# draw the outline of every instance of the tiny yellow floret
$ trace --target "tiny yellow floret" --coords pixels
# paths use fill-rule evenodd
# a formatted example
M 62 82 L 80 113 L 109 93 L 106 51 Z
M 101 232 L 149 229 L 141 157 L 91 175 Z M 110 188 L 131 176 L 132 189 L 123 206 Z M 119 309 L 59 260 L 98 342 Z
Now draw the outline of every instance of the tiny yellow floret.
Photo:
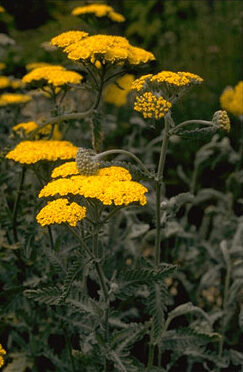
M 79 221 L 83 219 L 86 215 L 86 207 L 80 206 L 75 202 L 69 203 L 68 199 L 62 198 L 49 202 L 45 207 L 43 207 L 40 211 L 36 217 L 38 223 L 42 226 L 44 226 L 56 223 L 59 224 L 67 222 L 71 226 L 76 226 Z

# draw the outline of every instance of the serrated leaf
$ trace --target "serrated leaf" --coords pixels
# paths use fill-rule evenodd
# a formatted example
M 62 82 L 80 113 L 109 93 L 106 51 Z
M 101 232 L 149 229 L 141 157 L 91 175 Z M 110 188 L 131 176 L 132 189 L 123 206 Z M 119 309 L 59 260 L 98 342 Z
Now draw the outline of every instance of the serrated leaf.
M 196 306 L 195 306 L 190 302 L 183 304 L 178 306 L 168 314 L 168 317 L 166 323 L 168 324 L 175 318 L 179 316 L 180 316 L 191 313 L 196 313 L 202 316 L 210 323 L 210 320 L 207 314 L 200 308 Z
M 38 302 L 43 303 L 50 305 L 57 305 L 59 302 L 59 300 L 61 293 L 60 289 L 56 287 L 46 287 L 44 288 L 43 288 L 35 290 L 26 290 L 25 289 L 24 294 L 27 298 L 32 299 Z
M 147 310 L 152 317 L 151 337 L 151 341 L 154 345 L 160 343 L 164 331 L 165 323 L 165 314 L 168 297 L 168 293 L 167 288 L 164 282 L 160 281 L 152 284 L 148 286 L 149 291 L 149 295 L 146 300 L 146 304 Z
M 65 267 L 60 257 L 60 254 L 59 254 L 52 249 L 45 247 L 44 250 L 45 255 L 47 256 L 49 261 L 54 268 L 55 268 L 56 272 L 62 273 L 64 272 L 65 274 L 66 270 Z
M 63 287 L 63 291 L 61 296 L 60 297 L 59 301 L 60 303 L 65 300 L 71 288 L 73 282 L 76 277 L 81 270 L 82 268 L 82 266 L 79 260 L 78 259 L 73 262 L 73 263 L 68 269 L 65 279 Z

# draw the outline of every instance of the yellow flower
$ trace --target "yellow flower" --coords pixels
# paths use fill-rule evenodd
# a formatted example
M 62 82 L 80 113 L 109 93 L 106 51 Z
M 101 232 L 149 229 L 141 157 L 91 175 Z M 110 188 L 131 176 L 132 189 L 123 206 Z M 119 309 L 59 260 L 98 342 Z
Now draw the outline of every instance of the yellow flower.
M 29 122 L 20 123 L 16 125 L 12 128 L 13 131 L 17 133 L 21 133 L 22 132 L 27 135 L 39 127 L 37 123 L 33 121 L 29 121 Z M 39 138 L 40 135 L 47 136 L 49 135 L 52 129 L 52 125 L 48 125 L 40 129 L 36 135 L 36 139 Z M 59 140 L 62 138 L 62 135 L 60 131 L 59 130 L 57 125 L 55 125 L 54 128 L 52 135 L 52 139 Z
M 105 177 L 109 177 L 110 179 L 119 180 L 126 180 L 128 181 L 132 179 L 130 172 L 126 169 L 122 167 L 113 166 L 105 168 L 102 168 L 98 170 L 96 175 L 98 176 Z M 52 178 L 65 177 L 79 174 L 79 173 L 76 162 L 68 162 L 59 166 L 54 169 L 51 176 Z M 84 176 L 86 180 L 86 178 L 88 176 Z
M 25 134 L 29 134 L 30 133 L 38 127 L 38 124 L 32 121 L 30 121 L 28 122 L 20 123 L 14 126 L 12 129 L 14 132 L 20 132 L 22 130 Z
M 103 4 L 90 4 L 90 5 L 74 8 L 71 15 L 78 16 L 86 14 L 93 14 L 98 17 L 102 17 L 106 16 L 112 20 L 116 22 L 124 22 L 125 18 L 120 14 L 114 11 L 114 9 L 110 6 Z
M 58 87 L 69 84 L 79 84 L 83 77 L 76 72 L 70 71 L 65 70 L 65 68 L 61 66 L 49 66 L 45 67 L 40 67 L 33 70 L 27 74 L 22 78 L 23 83 L 30 84 L 40 84 L 44 85 L 48 84 L 54 87 Z
M 52 66 L 51 64 L 44 62 L 34 62 L 30 63 L 25 66 L 26 70 L 32 70 L 36 68 L 43 67 Z
M 4 349 L 3 348 L 1 344 L 0 345 L 0 366 L 1 368 L 4 364 L 4 360 L 2 356 L 6 354 L 6 350 Z
M 137 79 L 132 83 L 131 89 L 136 90 L 138 92 L 140 91 L 145 87 L 147 86 L 145 85 L 147 80 L 150 81 L 150 78 L 154 75 L 150 74 L 146 74 L 148 75 L 144 75 Z
M 230 87 L 226 88 L 220 97 L 220 103 L 222 108 L 236 116 L 240 116 L 243 115 L 243 81 L 240 81 L 234 88 Z
M 3 89 L 10 86 L 11 84 L 9 78 L 5 76 L 0 76 L 0 89 Z
M 142 49 L 131 46 L 126 38 L 120 36 L 104 35 L 95 35 L 86 37 L 76 42 L 70 40 L 69 45 L 63 50 L 68 54 L 68 58 L 75 61 L 79 61 L 84 63 L 89 62 L 96 65 L 97 60 L 102 64 L 109 63 L 122 63 L 126 62 L 130 64 L 135 65 L 142 63 L 146 63 L 150 61 L 155 59 L 153 54 Z M 62 46 L 62 45 L 55 40 L 55 45 Z M 55 37 L 51 42 L 54 44 Z
M 134 105 L 134 109 L 142 113 L 145 118 L 153 118 L 158 119 L 164 116 L 164 115 L 178 99 L 185 93 L 188 88 L 194 84 L 200 84 L 203 80 L 200 76 L 187 72 L 180 72 L 162 71 L 155 75 L 150 74 L 142 76 L 134 81 L 132 85 L 132 89 L 139 93 Z
M 0 7 L 0 13 L 6 12 L 5 11 L 5 10 L 1 5 Z
M 88 33 L 81 31 L 70 31 L 62 33 L 61 34 L 51 39 L 51 44 L 58 47 L 64 48 L 74 43 L 76 43 L 88 36 Z
M 0 62 L 0 70 L 2 70 L 6 68 L 6 64 L 4 62 Z
M 104 93 L 104 98 L 105 102 L 113 104 L 119 107 L 125 105 L 127 101 L 127 96 L 131 89 L 131 85 L 134 80 L 134 76 L 130 74 L 127 74 L 122 77 L 118 79 L 117 79 L 116 83 L 114 83 L 106 87 Z
M 168 101 L 167 101 L 162 97 L 160 96 L 158 97 L 150 92 L 145 92 L 145 93 L 139 96 L 137 96 L 134 105 L 134 109 L 139 112 L 143 114 L 144 118 L 152 118 L 159 119 L 163 117 L 168 111 L 171 108 L 172 104 Z
M 78 205 L 77 203 L 73 202 L 69 204 L 68 200 L 64 198 L 61 198 L 50 202 L 44 207 L 41 210 L 36 217 L 38 223 L 42 226 L 44 226 L 56 223 L 59 224 L 66 222 L 71 226 L 76 226 L 79 221 L 83 219 L 86 215 L 86 208 Z
M 10 83 L 12 88 L 15 89 L 22 88 L 23 86 L 23 85 L 22 81 L 18 79 L 13 79 L 15 80 L 11 80 Z
M 41 160 L 55 161 L 59 159 L 66 160 L 75 158 L 78 148 L 68 141 L 42 140 L 36 141 L 23 141 L 18 144 L 15 148 L 6 155 L 6 159 L 11 159 L 17 162 L 24 164 L 32 164 L 37 162 Z
M 131 175 L 124 167 L 113 167 L 103 168 L 98 171 L 96 175 L 89 176 L 79 175 L 71 176 L 71 178 L 61 178 L 48 183 L 40 192 L 39 197 L 47 197 L 57 195 L 64 196 L 69 194 L 80 195 L 86 198 L 95 198 L 101 201 L 105 205 L 110 205 L 113 203 L 116 205 L 127 205 L 134 202 L 138 202 L 142 205 L 146 205 L 146 198 L 144 194 L 148 191 L 146 187 L 136 182 L 131 180 Z M 68 169 L 62 168 L 53 172 L 54 176 L 67 174 Z M 69 164 L 68 167 L 72 168 L 75 166 Z
M 29 102 L 31 99 L 31 97 L 25 94 L 24 94 L 7 93 L 0 95 L 0 106 L 12 105 L 23 104 Z

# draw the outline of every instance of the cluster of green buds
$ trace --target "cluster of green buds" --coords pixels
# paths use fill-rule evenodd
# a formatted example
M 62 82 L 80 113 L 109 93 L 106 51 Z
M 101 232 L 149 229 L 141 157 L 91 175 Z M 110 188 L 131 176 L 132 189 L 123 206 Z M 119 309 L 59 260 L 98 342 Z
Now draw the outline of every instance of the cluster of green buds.
M 92 149 L 88 149 L 80 147 L 77 153 L 76 158 L 76 162 L 78 170 L 81 174 L 88 176 L 96 174 L 99 168 L 99 162 L 97 161 L 96 154 Z

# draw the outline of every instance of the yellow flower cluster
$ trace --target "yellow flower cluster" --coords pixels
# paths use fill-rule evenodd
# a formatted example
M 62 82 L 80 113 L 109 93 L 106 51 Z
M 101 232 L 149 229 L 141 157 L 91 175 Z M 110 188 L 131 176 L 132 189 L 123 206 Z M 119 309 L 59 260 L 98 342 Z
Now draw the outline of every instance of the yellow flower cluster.
M 134 81 L 131 88 L 138 93 L 134 105 L 134 109 L 142 113 L 145 118 L 153 118 L 158 119 L 164 116 L 171 107 L 174 102 L 184 93 L 187 88 L 194 84 L 200 84 L 203 80 L 200 76 L 187 72 L 180 72 L 162 71 L 155 75 L 150 74 L 142 76 Z
M 6 155 L 6 158 L 10 159 L 23 164 L 32 164 L 37 162 L 41 160 L 55 161 L 59 159 L 66 160 L 75 158 L 78 148 L 71 143 L 67 141 L 43 140 L 37 141 L 23 141 L 18 144 L 15 148 Z
M 220 98 L 220 103 L 222 108 L 236 116 L 242 116 L 243 114 L 243 81 L 240 81 L 234 88 L 230 87 L 226 88 L 222 94 Z
M 114 166 L 116 167 L 102 168 L 98 170 L 96 175 L 99 176 L 104 177 L 108 177 L 111 179 L 122 181 L 128 181 L 132 179 L 130 172 L 126 169 L 122 167 L 120 167 Z M 59 166 L 54 169 L 51 176 L 52 178 L 65 177 L 79 174 L 79 173 L 76 162 L 68 162 Z M 85 180 L 87 176 L 83 176 Z
M 51 39 L 51 44 L 58 47 L 63 48 L 64 48 L 74 43 L 76 43 L 80 41 L 84 38 L 88 36 L 88 33 L 81 31 L 69 31 L 67 32 L 61 33 L 61 34 Z
M 29 102 L 31 99 L 32 98 L 28 95 L 24 94 L 6 93 L 1 95 L 0 96 L 0 106 L 12 105 L 23 104 Z
M 0 7 L 0 13 L 6 12 L 5 11 L 5 10 L 1 5 Z
M 26 122 L 20 123 L 14 126 L 12 129 L 14 132 L 18 132 L 22 131 L 26 134 L 28 134 L 30 133 L 38 127 L 38 125 L 37 123 L 33 121 L 28 121 L 30 122 Z
M 60 66 L 48 66 L 46 67 L 41 67 L 34 69 L 22 78 L 23 83 L 30 84 L 36 84 L 41 83 L 44 85 L 48 84 L 54 87 L 58 87 L 63 86 L 69 84 L 79 84 L 83 77 L 79 73 L 71 71 L 67 71 L 64 67 Z
M 171 87 L 182 87 L 189 86 L 193 84 L 198 84 L 202 82 L 203 80 L 200 76 L 187 72 L 177 72 L 177 73 L 170 71 L 162 71 L 155 75 L 150 74 L 146 75 L 145 75 L 135 80 L 132 85 L 132 89 L 136 90 L 138 92 L 142 90 L 146 90 L 150 84 L 153 85 L 153 83 L 158 83 L 160 84 L 165 83 L 169 89 L 170 86 Z
M 153 54 L 144 50 L 144 49 L 131 46 L 126 38 L 120 36 L 104 35 L 100 35 L 88 36 L 83 38 L 77 42 L 72 41 L 75 37 L 75 33 L 80 31 L 72 31 L 73 35 L 69 38 L 68 32 L 58 36 L 62 38 L 58 42 L 57 37 L 52 39 L 51 42 L 54 45 L 62 46 L 61 40 L 66 36 L 69 41 L 69 45 L 65 47 L 64 52 L 68 53 L 68 58 L 75 61 L 85 62 L 89 62 L 93 64 L 98 68 L 102 67 L 100 64 L 110 63 L 116 63 L 121 64 L 126 62 L 132 65 L 136 65 L 142 63 L 146 63 L 155 59 Z
M 145 88 L 146 84 L 146 81 L 151 79 L 150 78 L 154 75 L 150 74 L 146 74 L 148 75 L 144 75 L 139 78 L 135 80 L 134 81 L 132 84 L 131 89 L 136 90 L 138 92 Z
M 200 83 L 204 80 L 199 76 L 188 72 L 177 72 L 177 73 L 169 71 L 164 71 L 152 76 L 150 80 L 151 82 L 155 82 L 162 83 L 164 82 L 170 85 L 180 87 L 186 86 L 191 84 L 193 83 L 195 84 Z
M 44 226 L 56 223 L 59 224 L 66 222 L 71 226 L 76 226 L 79 221 L 83 219 L 86 215 L 86 208 L 78 205 L 77 203 L 73 202 L 69 204 L 68 200 L 64 198 L 61 198 L 50 202 L 44 207 L 40 211 L 36 217 L 38 223 L 42 226 Z
M 4 62 L 0 62 L 0 70 L 2 70 L 6 68 L 6 64 Z
M 120 78 L 114 83 L 106 87 L 104 93 L 104 98 L 105 102 L 113 104 L 119 107 L 125 105 L 127 101 L 127 96 L 128 94 L 131 90 L 131 85 L 134 80 L 134 75 L 128 74 L 126 74 Z
M 141 95 L 136 97 L 136 99 L 134 105 L 134 109 L 139 112 L 143 114 L 144 118 L 152 118 L 159 119 L 163 117 L 168 111 L 171 108 L 172 104 L 168 101 L 167 101 L 162 97 L 160 96 L 158 97 L 150 92 L 146 92 Z
M 0 345 L 0 366 L 1 368 L 4 364 L 4 360 L 2 356 L 6 354 L 6 350 L 4 349 L 3 348 L 1 344 Z
M 72 15 L 77 16 L 88 14 L 93 14 L 97 17 L 102 17 L 106 16 L 115 22 L 124 22 L 125 18 L 119 13 L 115 12 L 113 8 L 110 6 L 103 4 L 90 4 L 90 5 L 79 7 L 74 8 L 72 12 Z
M 16 125 L 12 128 L 13 131 L 17 133 L 21 133 L 22 132 L 27 135 L 39 127 L 37 123 L 33 121 L 29 121 L 29 122 L 20 123 Z M 39 130 L 36 136 L 37 139 L 40 135 L 46 136 L 49 135 L 52 129 L 52 127 L 51 125 L 47 125 Z M 54 127 L 54 129 L 52 135 L 52 139 L 59 140 L 62 138 L 62 135 L 57 126 L 56 124 Z
M 45 67 L 52 66 L 51 64 L 44 62 L 34 62 L 30 63 L 25 66 L 26 70 L 32 70 L 36 68 Z
M 105 205 L 110 205 L 113 203 L 116 205 L 127 205 L 134 202 L 138 202 L 142 205 L 146 205 L 146 198 L 144 194 L 148 191 L 146 187 L 136 182 L 131 180 L 131 175 L 125 168 L 113 166 L 112 167 L 104 168 L 99 170 L 96 175 L 89 176 L 79 175 L 75 175 L 68 178 L 63 178 L 55 180 L 47 184 L 40 192 L 39 197 L 47 197 L 57 195 L 64 196 L 69 194 L 80 195 L 86 198 L 95 198 L 101 201 Z M 70 169 L 71 172 L 75 169 L 73 164 L 68 163 L 67 169 L 63 167 L 53 171 L 52 177 L 57 175 L 62 176 L 67 174 Z
M 8 77 L 4 76 L 0 76 L 0 89 L 4 89 L 10 86 L 11 84 L 11 83 Z

